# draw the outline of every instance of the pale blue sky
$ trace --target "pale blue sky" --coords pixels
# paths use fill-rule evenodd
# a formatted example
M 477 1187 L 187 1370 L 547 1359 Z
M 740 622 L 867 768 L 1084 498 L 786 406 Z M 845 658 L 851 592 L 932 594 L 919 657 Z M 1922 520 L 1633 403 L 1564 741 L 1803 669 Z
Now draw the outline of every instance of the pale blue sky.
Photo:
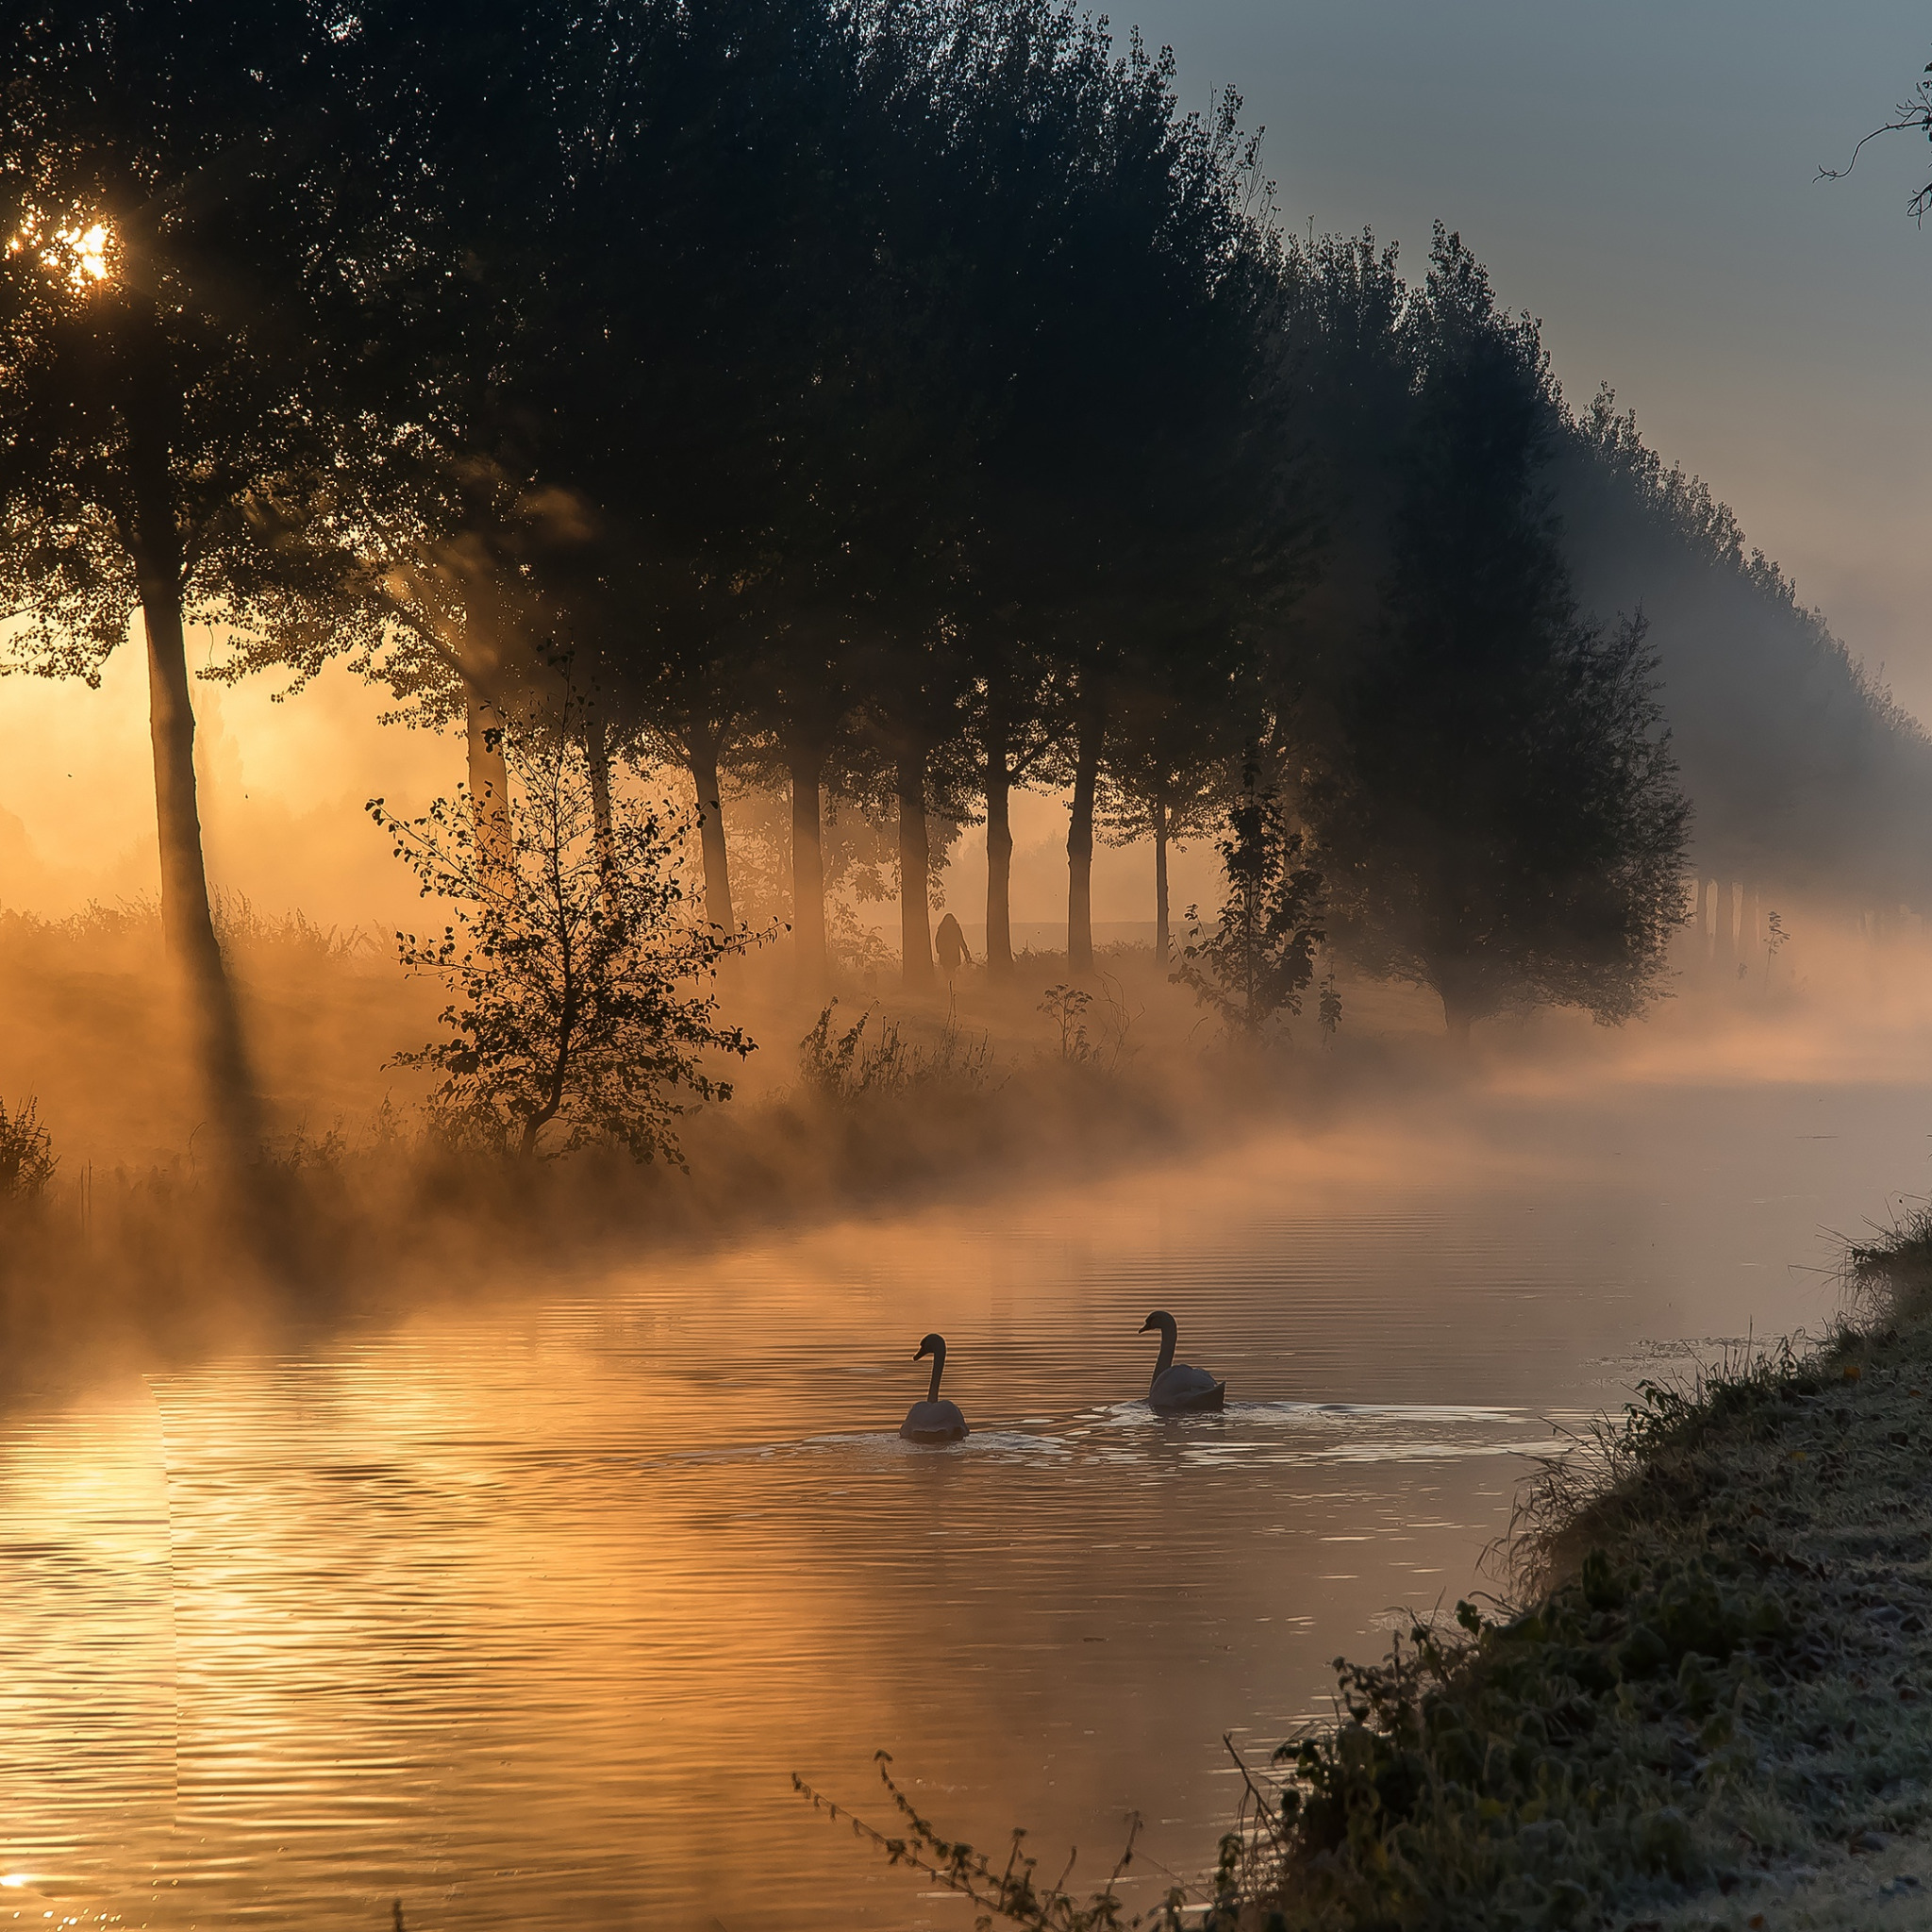
M 1923 1 L 1615 0 L 1114 0 L 1116 33 L 1138 22 L 1151 43 L 1174 46 L 1188 105 L 1230 83 L 1245 96 L 1247 123 L 1266 125 L 1265 159 L 1289 221 L 1397 239 L 1410 271 L 1421 272 L 1433 218 L 1441 217 L 1489 263 L 1506 301 L 1540 316 L 1568 394 L 1580 405 L 1607 378 L 1656 447 L 1705 477 L 1846 639 L 1922 717 L 1932 720 L 1932 231 L 1906 219 L 1905 203 L 1932 172 L 1932 148 L 1905 134 L 1868 148 L 1849 181 L 1819 184 L 1818 165 L 1840 162 L 1932 60 L 1932 10 Z

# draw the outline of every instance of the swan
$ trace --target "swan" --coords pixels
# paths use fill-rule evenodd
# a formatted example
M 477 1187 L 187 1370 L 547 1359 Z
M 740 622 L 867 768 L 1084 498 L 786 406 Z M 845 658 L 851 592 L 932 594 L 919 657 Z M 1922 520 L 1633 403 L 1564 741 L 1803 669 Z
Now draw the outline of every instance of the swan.
M 914 1357 L 914 1361 L 931 1355 L 934 1362 L 927 1399 L 912 1405 L 898 1433 L 907 1441 L 927 1444 L 950 1443 L 963 1439 L 971 1433 L 961 1411 L 951 1400 L 940 1400 L 939 1391 L 946 1353 L 945 1340 L 935 1332 L 924 1336 Z
M 1158 1330 L 1162 1338 L 1159 1354 L 1149 1386 L 1148 1402 L 1155 1410 L 1164 1413 L 1220 1411 L 1224 1407 L 1225 1385 L 1207 1372 L 1174 1360 L 1177 1333 L 1175 1318 L 1164 1310 L 1150 1313 L 1139 1333 Z

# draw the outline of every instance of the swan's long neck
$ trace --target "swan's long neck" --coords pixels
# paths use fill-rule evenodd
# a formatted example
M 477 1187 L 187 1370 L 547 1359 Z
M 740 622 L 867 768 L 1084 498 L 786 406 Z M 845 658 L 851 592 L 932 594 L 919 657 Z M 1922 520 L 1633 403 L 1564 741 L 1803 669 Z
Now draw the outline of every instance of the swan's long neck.
M 938 1402 L 939 1392 L 945 1357 L 945 1346 L 941 1343 L 933 1350 L 933 1364 L 928 1397 L 928 1402 Z
M 1161 1344 L 1157 1363 L 1150 1381 L 1157 1381 L 1173 1364 L 1176 1349 L 1177 1334 L 1177 1324 L 1170 1318 L 1160 1324 Z

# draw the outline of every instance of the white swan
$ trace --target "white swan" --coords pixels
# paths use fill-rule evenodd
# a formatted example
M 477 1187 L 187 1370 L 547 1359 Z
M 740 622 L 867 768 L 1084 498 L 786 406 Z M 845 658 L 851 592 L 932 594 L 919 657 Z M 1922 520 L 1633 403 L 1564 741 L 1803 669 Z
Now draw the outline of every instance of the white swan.
M 1158 1309 L 1150 1313 L 1139 1333 L 1158 1329 L 1163 1340 L 1149 1387 L 1148 1401 L 1153 1409 L 1164 1413 L 1220 1411 L 1224 1407 L 1225 1385 L 1205 1371 L 1174 1361 L 1178 1327 L 1172 1314 Z
M 937 1332 L 925 1335 L 913 1357 L 915 1361 L 929 1355 L 934 1358 L 928 1398 L 912 1406 L 899 1430 L 902 1439 L 929 1445 L 961 1441 L 971 1432 L 960 1409 L 950 1400 L 940 1400 L 939 1391 L 946 1353 L 946 1342 Z

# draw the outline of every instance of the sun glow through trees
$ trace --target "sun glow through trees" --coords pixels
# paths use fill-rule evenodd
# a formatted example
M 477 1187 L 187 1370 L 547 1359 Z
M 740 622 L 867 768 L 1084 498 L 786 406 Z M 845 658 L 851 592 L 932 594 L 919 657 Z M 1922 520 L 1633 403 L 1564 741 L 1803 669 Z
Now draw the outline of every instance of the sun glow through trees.
M 41 214 L 29 209 L 23 221 L 21 230 L 8 239 L 8 255 L 32 254 L 45 270 L 66 282 L 77 294 L 108 280 L 112 273 L 108 257 L 113 244 L 113 233 L 108 225 L 97 221 L 83 228 L 77 217 L 64 225 L 48 230 Z

